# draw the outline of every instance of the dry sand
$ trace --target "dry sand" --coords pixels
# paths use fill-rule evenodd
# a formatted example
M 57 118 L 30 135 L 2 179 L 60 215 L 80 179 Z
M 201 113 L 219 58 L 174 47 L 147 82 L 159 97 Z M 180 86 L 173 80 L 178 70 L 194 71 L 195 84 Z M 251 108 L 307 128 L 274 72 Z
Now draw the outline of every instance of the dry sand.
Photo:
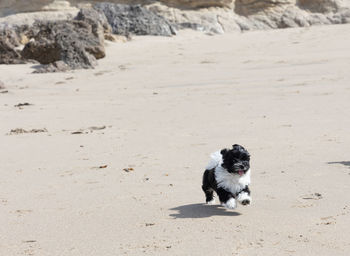
M 210 37 L 197 33 L 185 32 L 174 38 L 141 37 L 127 43 L 108 43 L 107 58 L 100 61 L 97 69 L 55 74 L 32 74 L 32 65 L 0 66 L 0 78 L 8 92 L 0 94 L 0 160 L 0 255 L 104 255 L 318 255 L 349 255 L 350 247 L 350 68 L 350 25 L 341 25 L 298 29 L 253 32 Z M 210 153 L 236 143 L 244 145 L 252 154 L 252 205 L 248 207 L 239 206 L 234 212 L 217 206 L 206 206 L 201 188 L 201 177 Z M 14 107 L 21 102 L 33 104 Z

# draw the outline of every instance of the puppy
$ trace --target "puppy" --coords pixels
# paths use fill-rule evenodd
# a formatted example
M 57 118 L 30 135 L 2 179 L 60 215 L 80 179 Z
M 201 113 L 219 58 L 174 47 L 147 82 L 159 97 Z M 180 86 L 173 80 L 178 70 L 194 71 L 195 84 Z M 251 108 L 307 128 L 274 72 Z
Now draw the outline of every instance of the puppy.
M 233 209 L 236 208 L 236 200 L 243 205 L 247 205 L 251 204 L 252 200 L 250 196 L 249 183 L 250 185 L 250 155 L 246 149 L 239 145 L 235 144 L 231 149 L 223 149 L 220 151 L 211 154 L 211 159 L 203 175 L 203 183 L 202 188 L 205 194 L 207 204 L 211 204 L 215 203 L 213 192 L 215 191 L 218 196 L 220 201 L 223 206 L 229 209 Z

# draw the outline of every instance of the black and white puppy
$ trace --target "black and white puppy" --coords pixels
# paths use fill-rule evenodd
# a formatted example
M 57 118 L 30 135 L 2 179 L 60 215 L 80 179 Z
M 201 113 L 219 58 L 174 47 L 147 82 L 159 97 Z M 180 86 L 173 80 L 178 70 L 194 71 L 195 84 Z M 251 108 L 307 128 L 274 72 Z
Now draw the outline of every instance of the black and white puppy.
M 231 149 L 223 149 L 220 151 L 211 154 L 211 159 L 203 175 L 203 183 L 202 188 L 205 194 L 207 204 L 211 204 L 215 203 L 213 192 L 215 191 L 219 198 L 221 204 L 227 208 L 232 209 L 236 208 L 236 200 L 243 205 L 249 205 L 252 201 L 249 188 L 250 180 L 250 155 L 246 149 L 239 145 L 235 144 Z

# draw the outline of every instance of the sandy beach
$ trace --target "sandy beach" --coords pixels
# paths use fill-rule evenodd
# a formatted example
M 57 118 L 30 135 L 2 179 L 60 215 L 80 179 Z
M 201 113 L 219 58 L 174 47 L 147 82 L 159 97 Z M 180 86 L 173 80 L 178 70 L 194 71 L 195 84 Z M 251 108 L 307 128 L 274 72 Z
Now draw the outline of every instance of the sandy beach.
M 33 65 L 0 65 L 0 78 L 5 88 L 0 90 L 0 160 L 0 255 L 61 255 L 104 255 L 246 255 L 347 256 L 350 250 L 350 132 L 350 24 L 318 27 L 264 31 L 208 36 L 198 32 L 183 31 L 176 37 L 136 37 L 128 43 L 106 43 L 107 57 L 99 61 L 99 65 L 94 70 L 78 70 L 65 73 L 33 74 Z M 235 210 L 226 210 L 219 205 L 207 206 L 201 187 L 202 175 L 211 153 L 236 143 L 243 145 L 251 152 L 252 180 L 252 206 L 240 206 Z

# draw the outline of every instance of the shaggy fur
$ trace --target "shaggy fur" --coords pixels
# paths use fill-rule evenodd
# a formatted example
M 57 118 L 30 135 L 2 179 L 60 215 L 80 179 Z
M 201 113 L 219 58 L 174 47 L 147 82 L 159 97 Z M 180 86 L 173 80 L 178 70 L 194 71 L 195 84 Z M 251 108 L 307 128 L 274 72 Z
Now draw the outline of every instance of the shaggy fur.
M 246 149 L 239 145 L 235 144 L 231 149 L 223 149 L 219 152 L 216 152 L 211 155 L 211 159 L 203 175 L 203 183 L 202 188 L 205 194 L 207 204 L 214 204 L 214 191 L 216 192 L 222 205 L 230 209 L 236 208 L 236 200 L 243 205 L 247 205 L 251 204 L 252 199 L 251 199 L 249 187 L 250 181 L 250 155 Z

